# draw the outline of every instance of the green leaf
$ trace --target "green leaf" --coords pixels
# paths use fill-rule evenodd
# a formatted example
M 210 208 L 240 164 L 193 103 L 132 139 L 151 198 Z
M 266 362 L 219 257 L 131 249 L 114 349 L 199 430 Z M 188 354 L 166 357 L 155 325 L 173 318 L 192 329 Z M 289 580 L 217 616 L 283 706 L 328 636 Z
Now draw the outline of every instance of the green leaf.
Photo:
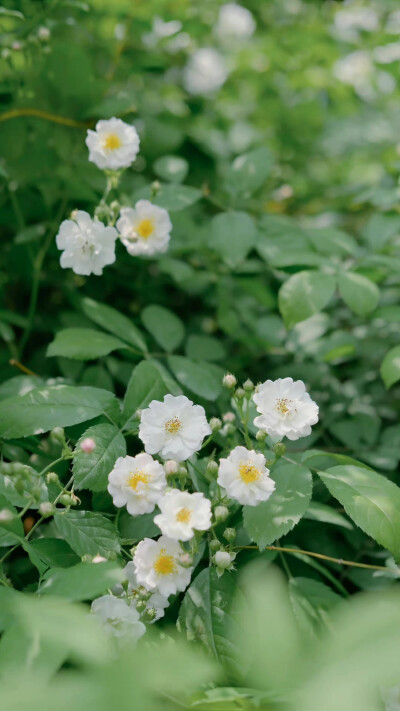
M 79 328 L 68 328 L 57 332 L 55 339 L 48 345 L 46 357 L 61 356 L 78 360 L 92 360 L 107 355 L 117 349 L 126 349 L 128 345 L 115 337 L 93 329 Z
M 312 501 L 309 506 L 303 517 L 305 519 L 336 525 L 349 530 L 353 530 L 353 525 L 341 514 L 331 507 L 321 503 Z
M 228 574 L 218 577 L 215 567 L 208 567 L 199 573 L 190 586 L 186 593 L 180 610 L 178 623 L 179 627 L 185 634 L 188 640 L 200 645 L 216 658 L 225 666 L 230 666 L 238 664 L 238 650 L 235 644 L 238 624 L 232 613 L 233 597 L 235 592 L 234 575 Z
M 170 356 L 168 359 L 168 364 L 179 382 L 186 388 L 201 397 L 207 400 L 213 401 L 217 399 L 221 391 L 222 385 L 222 379 L 224 375 L 224 370 L 215 364 L 209 363 L 197 363 L 183 356 Z
M 396 346 L 388 351 L 383 360 L 381 366 L 380 372 L 383 380 L 385 384 L 386 388 L 389 388 L 400 379 L 400 346 Z
M 226 350 L 218 339 L 210 336 L 194 335 L 190 335 L 187 340 L 185 348 L 187 357 L 193 360 L 206 361 L 216 361 L 223 360 L 227 355 Z
M 233 161 L 232 165 L 226 175 L 226 179 L 228 190 L 234 194 L 250 195 L 263 184 L 269 175 L 272 163 L 272 157 L 269 150 L 265 147 L 260 147 L 239 156 Z
M 150 304 L 143 309 L 141 313 L 141 317 L 143 324 L 157 342 L 165 351 L 170 352 L 174 350 L 180 345 L 184 338 L 185 334 L 185 330 L 183 322 L 173 312 L 166 308 L 155 304 Z
M 45 576 L 45 581 L 40 587 L 39 592 L 41 595 L 46 594 L 62 597 L 74 601 L 92 600 L 97 597 L 103 594 L 110 588 L 121 581 L 124 577 L 122 570 L 117 564 L 112 562 L 92 563 L 81 563 L 68 568 L 51 569 Z
M 371 281 L 366 277 L 355 272 L 342 272 L 339 276 L 338 286 L 340 294 L 347 305 L 356 315 L 364 316 L 374 310 L 378 304 L 380 296 L 379 288 Z
M 261 549 L 288 533 L 300 520 L 308 508 L 312 492 L 312 477 L 310 471 L 302 466 L 295 464 L 280 461 L 272 470 L 271 477 L 276 483 L 276 489 L 268 500 L 255 506 L 244 506 L 243 511 L 244 526 L 249 535 Z
M 307 229 L 307 236 L 315 249 L 320 253 L 335 256 L 352 256 L 357 250 L 357 243 L 354 238 L 341 230 L 334 228 L 315 228 L 311 229 Z
M 75 565 L 79 562 L 79 558 L 72 550 L 66 541 L 60 538 L 41 537 L 30 541 L 30 546 L 37 554 L 43 563 L 44 563 L 50 568 L 58 567 L 65 568 Z
M 45 225 L 41 224 L 35 224 L 37 225 L 32 225 L 24 229 L 17 234 L 14 240 L 16 244 L 23 244 L 34 241 L 41 238 L 45 234 L 46 230 Z
M 351 519 L 367 534 L 392 553 L 396 560 L 400 561 L 400 489 L 391 481 L 369 469 L 348 465 L 346 466 L 335 466 L 323 472 L 319 472 L 319 476 L 334 497 L 340 502 Z
M 281 286 L 278 297 L 279 303 L 279 309 L 288 328 L 292 327 L 297 323 L 306 319 L 322 310 L 328 303 L 334 294 L 336 283 L 333 276 L 315 271 L 302 271 L 292 276 Z
M 8 523 L 2 523 L 0 526 L 0 547 L 5 547 L 15 545 L 16 541 L 16 537 L 24 537 L 24 531 L 22 522 L 20 518 L 16 518 Z M 0 495 L 0 509 L 9 509 L 15 516 L 17 513 L 16 508 L 2 495 Z
M 154 172 L 162 179 L 172 183 L 180 183 L 186 178 L 189 168 L 188 162 L 184 159 L 178 156 L 167 155 L 160 158 L 154 163 L 153 168 Z
M 318 581 L 301 577 L 289 579 L 289 594 L 295 616 L 299 624 L 301 630 L 307 634 L 313 636 L 319 634 L 322 628 L 329 628 L 331 623 L 330 612 L 337 604 L 342 602 L 343 598 L 334 592 L 326 585 Z
M 99 416 L 116 401 L 114 395 L 107 391 L 89 387 L 77 387 L 65 385 L 54 385 L 38 388 L 18 397 L 9 398 L 3 401 L 0 416 L 0 437 L 6 438 L 16 438 L 50 430 L 57 426 L 64 427 L 73 425 Z
M 138 542 L 146 537 L 151 538 L 156 537 L 160 535 L 160 529 L 154 522 L 154 518 L 156 512 L 134 516 L 130 515 L 127 511 L 122 511 L 122 512 L 119 518 L 118 525 L 122 539 L 130 541 L 132 544 Z
M 123 420 L 127 423 L 137 410 L 146 408 L 152 400 L 162 400 L 166 394 L 170 391 L 160 371 L 154 361 L 148 360 L 144 360 L 137 365 L 133 371 L 127 389 L 123 406 Z
M 243 212 L 228 212 L 226 213 L 221 213 L 212 218 L 211 223 L 211 229 L 209 241 L 210 246 L 219 253 L 226 264 L 231 267 L 237 267 L 245 258 L 256 242 L 257 235 L 255 223 L 251 216 Z
M 190 186 L 174 184 L 162 184 L 154 195 L 153 185 L 151 184 L 135 192 L 133 198 L 135 201 L 141 199 L 146 199 L 159 206 L 171 212 L 182 210 L 199 201 L 202 197 L 202 192 L 196 188 Z
M 57 528 L 60 533 L 71 547 L 79 556 L 88 555 L 96 556 L 101 555 L 108 558 L 111 553 L 120 553 L 120 546 L 118 533 L 113 523 L 99 513 L 88 511 L 77 511 L 71 510 L 64 513 L 55 515 L 55 521 Z
M 107 488 L 108 476 L 114 465 L 118 457 L 122 457 L 126 455 L 126 443 L 124 438 L 118 428 L 111 424 L 106 423 L 93 426 L 84 432 L 77 443 L 73 463 L 74 482 L 76 489 L 89 489 L 93 491 L 105 491 Z M 90 453 L 86 453 L 80 449 L 80 443 L 87 437 L 93 438 L 96 445 L 94 450 Z
M 82 308 L 86 316 L 105 330 L 110 332 L 124 341 L 136 347 L 143 352 L 147 352 L 147 345 L 145 340 L 139 329 L 131 322 L 131 320 L 112 307 L 98 302 L 86 297 L 81 302 Z

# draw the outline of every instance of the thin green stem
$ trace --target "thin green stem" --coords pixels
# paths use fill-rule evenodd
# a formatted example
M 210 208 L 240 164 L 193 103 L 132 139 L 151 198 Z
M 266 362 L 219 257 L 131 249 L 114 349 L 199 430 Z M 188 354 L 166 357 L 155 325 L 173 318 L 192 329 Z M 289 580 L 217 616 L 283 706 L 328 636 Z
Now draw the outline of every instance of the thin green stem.
M 378 566 L 350 561 L 329 556 L 319 553 L 304 550 L 295 548 L 290 548 L 270 545 L 265 547 L 265 550 L 269 550 L 274 551 L 296 555 L 301 554 L 316 558 L 341 565 L 373 570 L 378 570 L 388 572 L 390 572 L 386 566 Z M 234 550 L 259 550 L 259 546 L 236 546 Z

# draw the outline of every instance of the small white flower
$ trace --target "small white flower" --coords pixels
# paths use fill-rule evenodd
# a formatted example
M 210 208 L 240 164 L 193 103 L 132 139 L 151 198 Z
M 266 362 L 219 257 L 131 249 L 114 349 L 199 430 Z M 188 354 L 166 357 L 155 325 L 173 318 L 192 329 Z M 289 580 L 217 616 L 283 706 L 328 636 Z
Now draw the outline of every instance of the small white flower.
M 241 39 L 245 39 L 249 37 L 254 33 L 256 25 L 252 13 L 246 8 L 234 3 L 227 3 L 220 8 L 218 20 L 216 27 L 216 32 L 219 37 L 224 40 Z
M 223 58 L 215 49 L 209 48 L 202 48 L 195 51 L 190 58 L 184 70 L 183 81 L 185 89 L 190 93 L 194 95 L 206 95 L 216 91 L 224 84 L 227 78 L 228 74 Z
M 88 130 L 86 140 L 86 144 L 89 149 L 89 161 L 94 163 L 101 169 L 116 170 L 130 166 L 134 161 L 139 151 L 140 140 L 136 128 L 128 124 L 117 118 L 110 118 L 112 119 L 98 121 L 94 130 Z
M 78 210 L 74 212 L 73 219 L 62 221 L 56 239 L 57 248 L 63 251 L 60 260 L 61 268 L 72 268 L 76 274 L 88 276 L 92 274 L 101 275 L 104 266 L 112 264 L 115 260 L 115 243 L 118 235 L 114 227 L 107 227 L 101 222 L 92 219 L 87 212 Z
M 118 507 L 126 506 L 129 513 L 135 515 L 152 512 L 163 493 L 166 486 L 166 481 L 164 469 L 161 464 L 153 459 L 149 454 L 141 453 L 134 457 L 128 456 L 118 458 L 108 478 L 108 490 L 112 497 L 114 505 Z
M 146 538 L 138 544 L 133 560 L 137 581 L 148 590 L 158 590 L 160 594 L 166 597 L 177 592 L 183 592 L 190 581 L 192 569 L 181 566 L 179 558 L 182 551 L 179 542 L 162 535 L 157 541 Z
M 136 203 L 135 208 L 122 208 L 118 219 L 116 225 L 121 240 L 130 255 L 152 255 L 156 253 L 164 253 L 168 248 L 172 226 L 168 212 L 164 209 L 151 203 L 147 200 L 140 200 Z
M 269 476 L 270 472 L 265 465 L 266 460 L 263 454 L 254 450 L 249 450 L 242 446 L 236 446 L 225 460 L 221 458 L 217 482 L 221 486 L 225 489 L 229 497 L 236 500 L 241 504 L 253 506 L 258 504 L 259 502 L 268 500 L 275 488 L 275 483 Z
M 168 598 L 155 591 L 146 601 L 146 610 L 155 610 L 155 615 L 152 621 L 153 623 L 165 615 L 165 609 L 169 606 Z M 135 572 L 135 566 L 132 560 L 126 564 L 124 570 L 128 583 L 128 595 L 140 596 L 140 585 L 138 582 Z
M 197 492 L 192 494 L 188 492 L 175 489 L 166 492 L 157 504 L 161 513 L 154 517 L 154 522 L 161 530 L 162 534 L 167 536 L 172 539 L 183 541 L 187 541 L 193 537 L 195 530 L 204 531 L 209 529 L 211 525 L 211 502 L 201 493 Z
M 117 598 L 112 595 L 105 595 L 92 602 L 91 609 L 94 614 L 101 620 L 107 633 L 120 637 L 128 637 L 136 641 L 142 637 L 146 630 L 145 626 L 139 619 L 139 614 L 135 607 L 129 605 L 123 599 Z
M 319 408 L 306 391 L 303 381 L 295 381 L 291 378 L 285 378 L 274 381 L 268 380 L 258 387 L 253 399 L 260 414 L 254 421 L 255 426 L 273 436 L 285 436 L 292 441 L 311 434 L 311 426 L 318 422 Z
M 162 457 L 175 459 L 177 461 L 184 461 L 200 449 L 204 437 L 212 433 L 206 418 L 204 408 L 199 405 L 195 405 L 185 396 L 173 396 L 169 394 L 164 397 L 163 402 L 153 400 L 147 409 L 143 409 L 139 431 L 139 437 L 144 443 L 146 452 L 150 454 L 160 453 Z

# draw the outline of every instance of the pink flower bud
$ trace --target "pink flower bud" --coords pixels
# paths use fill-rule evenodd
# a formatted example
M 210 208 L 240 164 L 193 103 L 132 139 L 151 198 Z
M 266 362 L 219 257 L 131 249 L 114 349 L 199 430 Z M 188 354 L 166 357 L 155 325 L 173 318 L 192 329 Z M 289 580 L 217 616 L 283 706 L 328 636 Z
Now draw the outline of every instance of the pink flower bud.
M 80 447 L 83 452 L 89 454 L 93 452 L 96 446 L 95 442 L 92 438 L 88 437 L 81 441 Z

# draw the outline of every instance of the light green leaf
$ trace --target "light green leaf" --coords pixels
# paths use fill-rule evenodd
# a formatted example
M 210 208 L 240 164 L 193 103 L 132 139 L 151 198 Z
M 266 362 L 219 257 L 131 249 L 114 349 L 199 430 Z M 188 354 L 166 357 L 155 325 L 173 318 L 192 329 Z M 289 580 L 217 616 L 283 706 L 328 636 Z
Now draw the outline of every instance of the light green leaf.
M 211 223 L 211 229 L 209 243 L 211 247 L 219 253 L 225 262 L 231 267 L 236 267 L 245 259 L 249 251 L 256 243 L 257 235 L 255 223 L 251 216 L 243 212 L 229 212 L 225 213 L 221 213 L 212 218 Z
M 302 271 L 292 276 L 281 286 L 278 298 L 280 311 L 288 328 L 292 327 L 297 323 L 306 319 L 322 310 L 328 303 L 334 294 L 336 283 L 333 276 L 315 271 Z
M 349 530 L 353 530 L 353 525 L 344 516 L 328 505 L 312 501 L 309 506 L 303 517 L 305 519 L 316 521 L 323 523 L 327 523 L 341 527 Z
M 81 301 L 82 308 L 86 316 L 105 330 L 110 332 L 124 341 L 136 347 L 143 352 L 147 352 L 147 347 L 145 339 L 139 329 L 133 324 L 131 320 L 112 307 L 93 300 L 85 296 Z
M 320 477 L 331 493 L 342 505 L 352 520 L 367 534 L 392 553 L 396 560 L 400 561 L 400 489 L 391 481 L 369 469 L 348 465 L 346 466 L 335 466 L 323 472 L 318 472 Z
M 146 360 L 139 363 L 132 372 L 131 378 L 128 384 L 123 406 L 123 420 L 127 423 L 137 410 L 146 408 L 152 400 L 162 400 L 170 390 L 161 372 L 154 361 Z
M 189 168 L 188 162 L 184 159 L 178 156 L 171 156 L 164 156 L 160 158 L 154 163 L 153 168 L 154 172 L 162 179 L 172 183 L 180 183 L 186 178 Z
M 201 397 L 211 401 L 215 401 L 221 392 L 222 384 L 222 379 L 224 375 L 224 370 L 215 364 L 209 363 L 197 363 L 183 356 L 170 356 L 168 359 L 168 364 L 179 382 L 186 388 Z
M 368 278 L 355 272 L 342 272 L 339 277 L 338 285 L 340 294 L 347 305 L 356 315 L 364 316 L 374 310 L 378 304 L 380 296 L 379 288 Z
M 234 194 L 241 194 L 248 196 L 254 192 L 265 182 L 269 175 L 272 163 L 272 157 L 269 150 L 265 147 L 259 147 L 244 154 L 237 157 L 226 174 L 226 179 L 228 190 Z
M 37 225 L 32 225 L 24 229 L 17 234 L 14 240 L 16 244 L 23 244 L 34 241 L 41 238 L 45 234 L 46 230 L 45 225 L 41 224 L 35 224 Z
M 400 346 L 396 346 L 388 351 L 383 360 L 381 366 L 380 372 L 383 380 L 385 384 L 386 388 L 390 388 L 394 384 L 400 379 Z
M 312 477 L 309 470 L 300 465 L 280 461 L 272 470 L 271 477 L 276 483 L 276 489 L 268 500 L 255 506 L 244 506 L 243 511 L 244 526 L 249 535 L 261 549 L 288 533 L 300 520 L 308 508 L 312 492 Z
M 105 491 L 107 488 L 108 476 L 114 465 L 118 457 L 122 457 L 126 455 L 126 443 L 124 438 L 118 428 L 111 424 L 106 423 L 93 426 L 84 432 L 77 444 L 74 457 L 73 464 L 74 481 L 76 489 L 89 489 L 93 491 Z M 90 453 L 86 453 L 81 450 L 80 445 L 81 441 L 88 437 L 93 438 L 96 445 L 94 450 Z
M 354 254 L 357 250 L 357 243 L 354 238 L 341 230 L 334 228 L 314 228 L 312 229 L 307 229 L 307 236 L 313 246 L 319 253 L 335 256 L 349 256 Z
M 176 349 L 184 339 L 185 333 L 184 325 L 180 318 L 176 316 L 173 312 L 166 308 L 155 304 L 150 304 L 144 308 L 141 313 L 141 317 L 143 324 L 157 342 L 165 351 L 170 352 Z
M 343 598 L 334 592 L 326 585 L 318 581 L 301 577 L 293 578 L 289 581 L 289 594 L 293 609 L 294 614 L 299 624 L 301 630 L 312 637 L 319 634 L 322 628 L 329 628 L 331 623 L 330 612 L 337 604 L 342 602 Z
M 74 601 L 92 600 L 97 597 L 103 594 L 110 588 L 125 578 L 121 568 L 116 563 L 110 562 L 104 562 L 102 563 L 79 563 L 71 567 L 65 568 L 52 569 L 45 576 L 45 581 L 40 587 L 39 594 L 52 595 L 65 598 Z
M 185 348 L 187 357 L 193 360 L 206 361 L 216 361 L 223 360 L 227 355 L 226 350 L 218 339 L 210 336 L 202 335 L 190 335 L 187 340 Z
M 118 533 L 113 523 L 99 513 L 88 511 L 82 511 L 70 510 L 62 514 L 55 515 L 55 522 L 58 530 L 78 556 L 82 556 L 87 554 L 92 556 L 101 555 L 107 558 L 113 553 L 120 553 L 120 546 Z
M 17 397 L 9 398 L 3 401 L 0 416 L 0 437 L 6 438 L 16 438 L 50 430 L 56 426 L 65 427 L 89 420 L 100 415 L 116 401 L 114 395 L 107 391 L 89 387 L 78 387 L 63 385 L 54 385 L 39 388 Z
M 107 355 L 117 349 L 126 349 L 128 346 L 120 340 L 103 332 L 84 328 L 68 328 L 57 332 L 55 339 L 48 345 L 46 357 L 61 356 L 78 360 L 92 360 Z
M 177 184 L 161 184 L 155 195 L 152 184 L 135 192 L 133 197 L 134 201 L 141 199 L 147 199 L 152 203 L 172 212 L 182 210 L 199 201 L 202 197 L 202 192 L 196 188 L 189 186 Z

